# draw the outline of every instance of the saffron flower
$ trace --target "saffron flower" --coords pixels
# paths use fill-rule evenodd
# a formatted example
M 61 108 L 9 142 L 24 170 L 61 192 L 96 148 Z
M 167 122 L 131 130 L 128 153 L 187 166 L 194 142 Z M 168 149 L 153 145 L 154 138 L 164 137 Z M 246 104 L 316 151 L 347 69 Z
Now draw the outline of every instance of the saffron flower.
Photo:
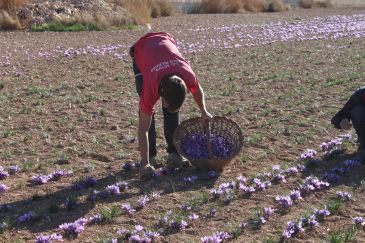
M 224 242 L 226 240 L 230 239 L 231 237 L 229 233 L 225 232 L 221 231 L 223 232 L 219 232 L 215 233 L 211 236 L 206 236 L 201 238 L 201 242 L 204 243 L 209 243 Z
M 245 177 L 241 175 L 236 178 L 239 183 L 245 184 L 247 181 L 246 177 Z
M 346 168 L 349 169 L 353 169 L 353 168 L 361 166 L 361 165 L 360 161 L 356 160 L 352 160 L 348 159 L 350 160 L 345 160 L 343 163 Z
M 280 174 L 276 174 L 273 178 L 272 181 L 276 183 L 285 183 L 287 182 L 284 175 Z
M 264 207 L 263 210 L 263 216 L 267 221 L 271 215 L 275 212 L 275 210 L 269 207 L 269 208 Z
M 330 214 L 329 210 L 326 208 L 322 209 L 316 209 L 314 210 L 314 214 L 316 218 L 316 219 L 323 220 L 325 216 L 329 216 Z
M 210 191 L 211 196 L 215 199 L 220 197 L 221 196 L 223 192 L 221 190 L 213 189 Z
M 183 178 L 184 182 L 190 183 L 194 183 L 198 178 L 198 176 L 188 176 L 190 177 L 185 177 Z
M 193 209 L 191 207 L 185 204 L 181 205 L 180 208 L 184 211 L 190 211 Z
M 35 215 L 31 212 L 27 212 L 29 213 L 25 213 L 21 215 L 18 217 L 17 216 L 17 221 L 20 222 L 26 222 L 31 220 L 34 216 Z
M 84 231 L 84 225 L 86 224 L 87 220 L 83 218 L 81 218 L 72 223 L 65 223 L 60 225 L 59 228 L 63 230 L 66 234 L 73 235 L 77 235 Z
M 218 176 L 219 175 L 218 172 L 217 172 L 213 170 L 211 172 L 210 170 L 207 174 L 209 179 L 210 178 L 214 178 Z
M 239 190 L 246 194 L 250 194 L 256 191 L 256 189 L 254 187 L 250 186 L 246 186 L 242 184 L 239 185 Z
M 0 193 L 2 193 L 10 189 L 9 188 L 9 187 L 4 184 L 0 184 Z
M 87 177 L 87 178 L 73 185 L 72 184 L 72 189 L 75 190 L 80 190 L 86 188 L 95 186 L 97 184 L 97 180 L 91 177 Z
M 143 226 L 139 225 L 135 225 L 135 230 L 138 232 L 142 231 L 144 228 Z
M 190 215 L 189 214 L 188 218 L 193 221 L 195 221 L 199 219 L 199 215 L 198 215 L 194 213 Z
M 314 158 L 317 153 L 318 152 L 312 149 L 307 149 L 304 153 L 300 155 L 300 159 L 303 160 L 309 160 Z
M 301 194 L 299 190 L 295 190 L 290 193 L 290 198 L 294 201 L 300 199 L 302 199 Z
M 136 212 L 136 211 L 129 203 L 127 204 L 123 204 L 121 205 L 121 209 L 126 212 L 130 215 Z
M 0 179 L 3 179 L 9 176 L 9 173 L 7 171 L 3 170 L 2 166 L 0 169 Z
M 353 219 L 353 220 L 356 225 L 364 225 L 365 220 L 363 219 L 365 218 L 361 217 L 358 216 Z
M 36 184 L 44 184 L 48 182 L 51 178 L 47 175 L 35 175 L 37 176 L 33 176 L 31 179 L 32 182 Z
M 13 175 L 14 174 L 15 174 L 20 171 L 19 167 L 16 165 L 12 165 L 8 167 L 8 172 Z
M 346 192 L 338 191 L 337 193 L 336 191 L 336 196 L 341 199 L 346 201 L 351 199 L 352 195 L 350 192 Z
M 106 191 L 109 192 L 110 195 L 119 195 L 121 194 L 119 186 L 115 185 L 110 185 L 106 187 Z
M 291 221 L 287 222 L 287 225 L 283 233 L 283 237 L 287 239 L 291 238 L 298 234 L 299 232 L 303 231 L 303 227 L 302 229 L 301 225 L 294 221 Z
M 283 171 L 284 174 L 289 175 L 294 175 L 298 173 L 299 171 L 297 167 L 290 167 L 286 169 Z
M 58 241 L 59 242 L 63 241 L 63 239 L 62 235 L 54 233 L 54 234 L 47 236 L 41 235 L 37 237 L 35 243 L 50 243 L 54 241 Z
M 301 219 L 301 221 L 300 225 L 302 225 L 302 227 L 308 227 L 312 229 L 313 228 L 317 226 L 318 226 L 319 223 L 318 222 L 315 215 L 312 215 L 306 218 Z
M 126 171 L 131 171 L 133 169 L 133 165 L 131 163 L 127 162 L 128 163 L 123 164 L 122 169 Z
M 150 198 L 149 197 L 145 195 L 145 196 L 140 197 L 138 200 L 138 204 L 139 208 L 144 208 L 146 204 L 150 201 Z
M 290 196 L 276 196 L 275 200 L 279 205 L 285 209 L 286 209 L 292 206 L 293 204 L 293 202 Z
M 102 216 L 100 214 L 96 214 L 96 215 L 91 216 L 88 221 L 89 222 L 94 224 L 99 223 L 103 220 Z

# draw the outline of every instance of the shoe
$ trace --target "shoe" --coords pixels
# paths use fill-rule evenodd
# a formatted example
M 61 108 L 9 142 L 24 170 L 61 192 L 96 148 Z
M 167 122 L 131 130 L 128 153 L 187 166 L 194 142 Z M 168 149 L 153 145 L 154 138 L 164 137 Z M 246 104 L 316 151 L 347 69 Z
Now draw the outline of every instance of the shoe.
M 154 167 L 150 165 L 146 165 L 146 166 L 142 168 L 141 167 L 139 171 L 140 179 L 142 180 L 146 180 L 150 179 L 155 176 L 156 171 Z
M 189 161 L 188 160 L 177 153 L 169 153 L 167 159 L 167 167 L 170 168 L 180 168 L 189 167 L 190 165 Z

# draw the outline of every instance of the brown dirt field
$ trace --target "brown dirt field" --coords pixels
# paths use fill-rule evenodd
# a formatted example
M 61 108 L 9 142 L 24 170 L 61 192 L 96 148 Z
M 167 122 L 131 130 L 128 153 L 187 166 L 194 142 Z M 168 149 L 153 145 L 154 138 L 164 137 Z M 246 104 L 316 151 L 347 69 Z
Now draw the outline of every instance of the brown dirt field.
M 131 229 L 138 223 L 149 229 L 158 230 L 157 222 L 160 214 L 169 210 L 177 210 L 180 204 L 188 202 L 224 182 L 229 182 L 241 174 L 247 177 L 269 171 L 274 164 L 287 166 L 295 164 L 299 155 L 307 148 L 319 149 L 321 143 L 342 134 L 331 126 L 330 119 L 355 89 L 363 85 L 365 80 L 365 37 L 346 37 L 330 40 L 287 41 L 241 48 L 208 48 L 196 53 L 185 53 L 205 90 L 207 107 L 212 114 L 228 116 L 239 124 L 245 136 L 244 149 L 216 180 L 200 180 L 191 186 L 183 182 L 184 176 L 200 174 L 191 169 L 177 174 L 165 176 L 141 183 L 134 172 L 123 172 L 120 167 L 126 162 L 138 162 L 139 154 L 137 148 L 138 97 L 135 91 L 131 62 L 126 51 L 147 30 L 141 29 L 104 32 L 55 33 L 3 32 L 0 35 L 0 80 L 4 87 L 0 91 L 0 134 L 1 138 L 0 157 L 2 167 L 15 165 L 27 169 L 0 181 L 11 188 L 0 195 L 0 204 L 14 205 L 14 210 L 0 212 L 0 224 L 8 218 L 12 221 L 23 212 L 33 211 L 41 217 L 25 224 L 16 222 L 0 234 L 1 242 L 33 242 L 39 234 L 62 233 L 58 228 L 60 224 L 98 213 L 103 208 L 135 201 L 144 193 L 158 191 L 163 196 L 132 216 L 120 215 L 111 222 L 85 226 L 85 231 L 69 242 L 102 242 L 116 235 L 117 228 Z M 314 230 L 305 232 L 290 242 L 321 242 L 326 240 L 330 231 L 340 231 L 352 226 L 352 217 L 365 215 L 364 193 L 359 186 L 365 174 L 363 166 L 333 185 L 327 190 L 315 193 L 296 204 L 285 214 L 274 214 L 262 228 L 245 230 L 234 242 L 277 242 L 288 220 L 294 219 L 333 198 L 336 191 L 352 191 L 354 200 L 343 204 L 338 213 L 330 216 Z M 251 218 L 255 207 L 275 207 L 274 197 L 279 194 L 289 194 L 308 174 L 317 175 L 347 158 L 352 158 L 357 146 L 353 143 L 346 149 L 346 154 L 320 165 L 313 170 L 290 178 L 286 184 L 274 185 L 266 191 L 256 193 L 249 198 L 237 198 L 227 206 L 213 200 L 203 204 L 197 211 L 201 218 L 183 232 L 164 232 L 158 242 L 200 242 L 200 238 L 218 231 L 228 231 L 234 226 Z M 330 9 L 293 10 L 289 12 L 225 15 L 181 15 L 156 19 L 151 24 L 154 31 L 166 31 L 174 35 L 180 44 L 203 42 L 209 39 L 225 39 L 227 32 L 216 32 L 211 28 L 246 24 L 254 31 L 259 31 L 263 24 L 271 22 L 292 22 L 330 16 L 364 14 L 365 10 L 360 8 L 334 8 Z M 116 181 L 118 177 L 130 184 L 127 192 L 95 203 L 86 199 L 93 189 L 101 190 Z M 30 185 L 29 180 L 33 175 L 49 173 L 57 168 L 73 171 L 73 175 L 42 185 Z M 92 176 L 99 181 L 95 187 L 74 192 L 69 186 L 87 176 Z M 165 157 L 161 109 L 156 114 L 158 132 L 159 160 L 163 164 Z M 199 115 L 191 95 L 182 110 L 182 120 Z M 69 48 L 85 48 L 97 49 L 85 55 L 66 57 L 63 52 Z M 61 206 L 69 196 L 78 200 L 76 209 L 69 211 Z M 352 242 L 365 242 L 365 233 L 360 230 Z M 215 218 L 204 217 L 213 206 L 219 211 Z M 57 213 L 51 213 L 50 206 L 60 206 Z M 191 31 L 198 28 L 202 31 Z

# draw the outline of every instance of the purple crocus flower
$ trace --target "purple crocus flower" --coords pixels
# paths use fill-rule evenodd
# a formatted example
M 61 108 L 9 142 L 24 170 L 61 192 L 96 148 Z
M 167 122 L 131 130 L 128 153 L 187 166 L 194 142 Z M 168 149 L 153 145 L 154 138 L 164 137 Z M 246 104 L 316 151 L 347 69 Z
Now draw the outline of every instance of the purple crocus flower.
M 179 207 L 184 211 L 190 211 L 193 209 L 191 207 L 185 204 L 183 204 Z
M 114 185 L 110 185 L 106 187 L 106 191 L 110 193 L 110 195 L 120 195 L 121 193 L 119 187 L 120 186 Z
M 133 165 L 131 163 L 127 162 L 128 163 L 123 164 L 122 169 L 126 171 L 131 171 L 133 169 Z
M 210 170 L 207 174 L 209 179 L 210 178 L 214 178 L 218 176 L 219 175 L 218 172 L 217 172 L 213 170 L 211 172 Z
M 294 175 L 298 173 L 299 171 L 297 167 L 290 167 L 286 169 L 283 171 L 284 174 L 289 175 Z
M 272 168 L 272 170 L 276 172 L 280 172 L 281 170 L 281 166 L 279 165 L 273 165 Z
M 288 239 L 293 237 L 300 232 L 304 230 L 301 228 L 303 227 L 294 221 L 291 221 L 287 222 L 287 225 L 283 233 L 284 238 Z
M 160 235 L 158 232 L 148 231 L 147 230 L 144 234 L 145 237 L 151 239 L 152 241 L 157 239 Z
M 20 171 L 19 167 L 16 165 L 12 165 L 8 167 L 8 171 L 10 174 L 14 174 Z
M 348 159 L 350 160 L 346 160 L 343 162 L 344 166 L 348 169 L 350 169 L 361 166 L 361 165 L 360 161 L 356 160 L 352 160 Z
M 143 226 L 139 225 L 135 225 L 135 230 L 138 232 L 142 231 L 144 228 Z
M 9 188 L 9 187 L 4 184 L 0 184 L 0 193 L 2 193 L 10 189 Z
M 239 185 L 239 190 L 246 194 L 250 194 L 256 191 L 256 189 L 254 187 L 250 186 L 246 186 L 242 184 Z
M 41 235 L 37 237 L 35 243 L 50 243 L 54 241 L 59 241 L 59 242 L 63 241 L 63 239 L 62 235 L 54 233 L 54 234 L 47 236 Z
M 121 209 L 126 212 L 130 215 L 136 212 L 136 210 L 134 208 L 133 209 L 129 203 L 127 204 L 123 204 L 121 205 Z
M 178 220 L 172 219 L 170 222 L 170 227 L 174 228 L 175 229 L 182 230 L 187 229 L 185 228 L 189 225 L 188 224 L 185 220 L 176 221 Z
M 323 175 L 323 180 L 324 180 L 330 183 L 334 183 L 339 181 L 341 177 L 337 174 L 333 172 L 325 172 Z
M 268 208 L 264 207 L 263 210 L 263 216 L 267 221 L 271 215 L 275 212 L 275 210 L 269 207 Z
M 352 196 L 352 194 L 348 192 L 346 192 L 338 191 L 337 193 L 336 191 L 336 196 L 339 198 L 343 200 L 350 200 Z
M 144 242 L 143 239 L 144 241 L 143 237 L 140 236 L 136 234 L 132 234 L 129 239 L 129 242 L 135 243 L 139 243 Z
M 78 220 L 72 223 L 65 223 L 60 225 L 59 228 L 63 230 L 66 234 L 73 235 L 77 235 L 84 231 L 84 226 L 86 222 L 86 220 Z
M 56 180 L 64 176 L 68 176 L 70 173 L 71 172 L 67 172 L 63 170 L 57 170 L 48 175 L 49 178 L 53 180 Z
M 33 176 L 31 179 L 32 182 L 36 184 L 43 184 L 47 183 L 50 179 L 51 178 L 47 175 L 35 175 L 37 176 Z
M 126 229 L 119 229 L 118 231 L 117 229 L 117 234 L 123 237 L 129 235 L 130 233 L 130 231 Z
M 188 176 L 190 177 L 185 177 L 183 178 L 184 182 L 190 183 L 194 183 L 198 178 L 198 176 Z
M 363 217 L 356 216 L 358 217 L 353 218 L 354 223 L 357 225 L 363 225 L 364 223 L 365 222 Z
M 306 218 L 303 218 L 300 223 L 300 225 L 302 225 L 304 227 L 314 228 L 314 227 L 318 226 L 319 223 L 318 222 L 315 215 L 312 215 Z
M 222 195 L 222 191 L 221 190 L 213 189 L 210 191 L 210 195 L 211 194 L 214 199 L 215 197 L 215 199 L 220 197 Z
M 0 171 L 0 179 L 3 179 L 9 176 L 9 173 L 5 171 Z
M 273 179 L 273 182 L 280 183 L 285 183 L 287 182 L 284 175 L 280 174 L 276 174 Z
M 103 219 L 101 215 L 99 214 L 95 214 L 97 215 L 94 215 L 89 218 L 89 222 L 95 224 L 101 222 Z
M 290 196 L 276 196 L 275 201 L 282 207 L 286 209 L 287 208 L 291 207 L 293 204 L 293 202 Z
M 241 175 L 236 178 L 239 183 L 246 184 L 247 180 L 247 178 Z
M 199 215 L 198 215 L 194 213 L 190 215 L 189 214 L 188 218 L 193 221 L 195 221 L 199 219 Z
M 129 186 L 128 182 L 122 181 L 120 182 L 118 182 L 115 184 L 118 188 L 119 186 L 120 191 L 126 191 L 128 188 L 128 184 Z
M 345 133 L 347 134 L 344 134 L 340 136 L 343 140 L 348 141 L 352 139 L 352 135 L 349 133 Z
M 304 153 L 300 155 L 300 159 L 303 160 L 313 159 L 317 153 L 318 152 L 312 149 L 307 149 Z
M 223 242 L 231 238 L 230 234 L 226 232 L 217 232 L 210 236 L 206 236 L 201 238 L 201 242 L 204 243 L 212 243 Z
M 299 190 L 295 190 L 290 193 L 290 198 L 294 201 L 298 199 L 302 199 L 301 194 Z
M 149 197 L 145 195 L 145 196 L 140 197 L 138 200 L 138 204 L 139 208 L 144 208 L 146 204 L 150 201 L 150 198 Z
M 330 170 L 332 171 L 330 172 L 335 173 L 339 175 L 343 175 L 346 171 L 344 168 L 340 167 L 335 167 Z
M 319 219 L 323 219 L 325 216 L 329 216 L 330 214 L 329 210 L 326 208 L 322 209 L 318 209 L 314 210 L 314 214 L 317 220 L 319 217 Z
M 26 222 L 31 220 L 34 216 L 35 215 L 31 212 L 27 212 L 29 213 L 25 213 L 21 215 L 18 217 L 17 216 L 17 221 L 20 222 Z

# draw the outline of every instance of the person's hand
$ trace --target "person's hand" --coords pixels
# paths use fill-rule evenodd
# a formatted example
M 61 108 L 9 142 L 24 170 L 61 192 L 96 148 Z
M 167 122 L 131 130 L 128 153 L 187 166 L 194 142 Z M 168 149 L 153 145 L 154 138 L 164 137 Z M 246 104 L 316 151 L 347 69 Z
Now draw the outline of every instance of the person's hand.
M 349 119 L 347 118 L 345 118 L 341 120 L 340 125 L 341 129 L 348 130 L 352 127 L 352 126 Z
M 212 119 L 213 116 L 208 112 L 206 111 L 204 112 L 202 112 L 201 117 L 201 121 L 203 124 L 207 124 L 205 123 Z

